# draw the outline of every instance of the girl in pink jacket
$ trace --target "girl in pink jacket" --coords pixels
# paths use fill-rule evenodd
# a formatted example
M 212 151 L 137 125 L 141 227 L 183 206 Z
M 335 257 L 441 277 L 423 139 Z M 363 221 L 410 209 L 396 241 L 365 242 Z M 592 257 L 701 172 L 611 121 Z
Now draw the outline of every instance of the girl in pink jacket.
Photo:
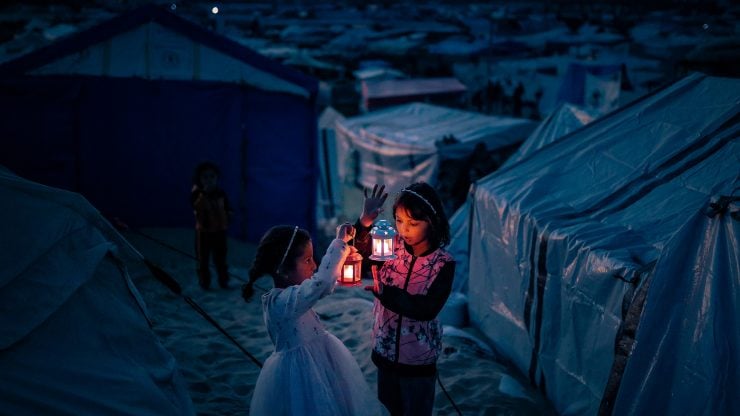
M 400 191 L 393 205 L 393 215 L 397 232 L 395 247 L 396 258 L 385 262 L 377 273 L 377 284 L 371 288 L 375 296 L 373 311 L 374 319 L 372 360 L 378 368 L 378 397 L 392 415 L 431 415 L 435 396 L 436 361 L 442 348 L 442 327 L 437 318 L 451 291 L 455 265 L 453 257 L 442 248 L 450 241 L 449 223 L 438 195 L 430 185 L 420 182 L 411 185 Z M 371 240 L 369 233 L 373 221 L 382 211 L 382 206 L 388 196 L 383 187 L 375 186 L 370 196 L 365 192 L 362 214 L 356 224 L 357 234 L 355 243 L 359 251 L 367 258 L 370 254 Z

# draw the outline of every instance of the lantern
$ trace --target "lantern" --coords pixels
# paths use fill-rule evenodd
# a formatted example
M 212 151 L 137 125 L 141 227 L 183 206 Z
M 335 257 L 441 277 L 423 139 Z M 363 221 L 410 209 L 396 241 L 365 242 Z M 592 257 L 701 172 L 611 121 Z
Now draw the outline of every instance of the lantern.
M 363 258 L 357 251 L 348 256 L 342 268 L 341 273 L 338 279 L 338 283 L 345 286 L 352 286 L 361 284 L 361 266 Z
M 369 259 L 382 261 L 391 260 L 396 258 L 394 252 L 395 236 L 398 234 L 391 224 L 386 220 L 379 220 L 373 227 L 370 232 L 372 240 L 372 253 Z

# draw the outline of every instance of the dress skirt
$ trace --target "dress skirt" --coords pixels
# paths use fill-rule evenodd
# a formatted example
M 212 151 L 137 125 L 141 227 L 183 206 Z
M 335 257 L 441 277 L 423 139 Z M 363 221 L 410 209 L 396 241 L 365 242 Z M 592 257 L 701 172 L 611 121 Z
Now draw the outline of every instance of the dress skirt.
M 322 331 L 312 339 L 293 349 L 275 352 L 266 360 L 257 380 L 250 407 L 250 416 L 274 415 L 297 416 L 303 415 L 330 416 L 378 415 L 380 411 L 379 403 L 369 389 L 362 372 L 355 359 L 340 340 L 326 331 Z

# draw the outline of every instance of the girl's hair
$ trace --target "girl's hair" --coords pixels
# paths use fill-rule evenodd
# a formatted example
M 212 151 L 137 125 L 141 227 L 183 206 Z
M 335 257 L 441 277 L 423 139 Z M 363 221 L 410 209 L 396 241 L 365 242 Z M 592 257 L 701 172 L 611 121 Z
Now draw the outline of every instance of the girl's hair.
M 265 275 L 269 275 L 276 279 L 285 271 L 293 270 L 296 265 L 296 260 L 303 251 L 310 240 L 310 235 L 306 230 L 292 226 L 284 225 L 279 225 L 271 228 L 264 234 L 259 243 L 253 263 L 250 269 L 248 282 L 242 286 L 242 296 L 247 303 L 254 292 L 253 285 L 257 279 Z M 285 257 L 282 265 L 279 264 Z
M 410 185 L 399 192 L 393 205 L 393 213 L 394 219 L 397 208 L 403 207 L 413 219 L 426 221 L 430 224 L 431 228 L 428 238 L 432 247 L 443 247 L 450 242 L 450 229 L 448 220 L 440 199 L 434 189 L 428 184 L 424 182 L 418 182 Z
M 204 172 L 208 171 L 212 171 L 218 176 L 220 176 L 220 170 L 217 165 L 213 162 L 209 161 L 205 161 L 198 164 L 195 168 L 193 174 L 192 181 L 194 185 L 201 187 L 202 185 L 200 181 L 201 176 Z

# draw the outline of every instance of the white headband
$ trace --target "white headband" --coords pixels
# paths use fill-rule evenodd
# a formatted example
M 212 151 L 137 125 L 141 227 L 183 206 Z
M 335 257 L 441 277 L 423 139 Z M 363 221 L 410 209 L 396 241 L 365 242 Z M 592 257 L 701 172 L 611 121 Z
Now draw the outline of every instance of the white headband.
M 280 262 L 275 272 L 278 273 L 284 262 L 292 245 L 293 242 L 299 227 L 295 225 L 295 227 L 292 234 L 288 244 Z
M 412 194 L 419 198 L 425 203 L 427 204 L 432 211 L 434 215 L 437 215 L 436 211 L 430 202 L 421 195 L 418 193 L 409 189 L 404 189 L 400 192 L 407 192 Z

